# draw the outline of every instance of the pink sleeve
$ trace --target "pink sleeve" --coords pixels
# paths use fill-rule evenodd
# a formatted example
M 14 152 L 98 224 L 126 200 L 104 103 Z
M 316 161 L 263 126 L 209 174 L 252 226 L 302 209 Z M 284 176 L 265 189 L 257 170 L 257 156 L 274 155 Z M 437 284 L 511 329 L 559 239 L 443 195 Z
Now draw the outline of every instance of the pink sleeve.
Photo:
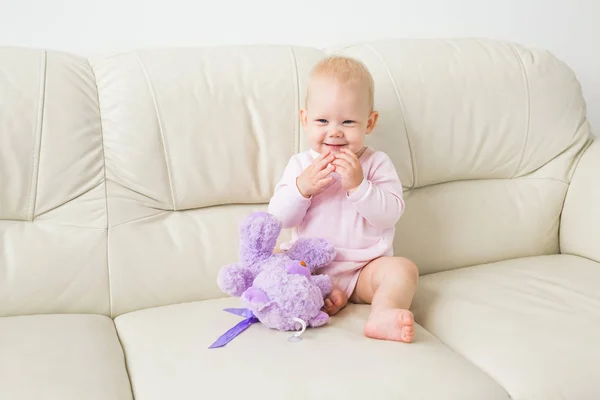
M 403 192 L 402 186 L 394 166 L 388 156 L 380 152 L 374 155 L 377 157 L 372 168 L 373 172 L 369 178 L 365 177 L 360 185 L 348 198 L 355 206 L 357 212 L 363 216 L 371 225 L 381 228 L 389 228 L 394 227 L 404 212 L 405 207 L 405 203 L 402 196 Z
M 294 157 L 288 162 L 281 179 L 276 186 L 268 207 L 268 212 L 278 218 L 282 223 L 284 229 L 296 226 L 301 224 L 311 203 L 311 199 L 305 198 L 299 191 L 296 185 L 296 178 L 302 172 L 302 168 L 298 159 Z

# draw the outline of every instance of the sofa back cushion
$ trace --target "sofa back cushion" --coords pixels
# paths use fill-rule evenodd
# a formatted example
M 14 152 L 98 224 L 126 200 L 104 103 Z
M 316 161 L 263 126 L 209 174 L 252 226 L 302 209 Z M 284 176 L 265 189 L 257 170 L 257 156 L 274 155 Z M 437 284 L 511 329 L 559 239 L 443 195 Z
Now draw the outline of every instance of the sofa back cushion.
M 304 86 L 309 69 L 323 54 L 320 50 L 279 46 L 250 46 L 195 49 L 156 49 L 91 60 L 97 78 L 104 138 L 109 218 L 109 258 L 113 315 L 140 308 L 224 296 L 215 283 L 219 267 L 237 259 L 238 225 L 247 214 L 255 210 L 264 210 L 283 169 L 291 156 L 299 150 L 300 122 L 297 115 L 305 95 L 299 88 Z
M 590 129 L 586 116 L 586 108 L 579 83 L 570 69 L 550 53 L 503 42 L 464 39 L 460 40 L 415 40 L 368 43 L 344 48 L 341 52 L 364 61 L 376 78 L 376 106 L 381 113 L 379 126 L 370 139 L 374 147 L 387 151 L 395 162 L 406 191 L 406 212 L 398 224 L 395 245 L 396 254 L 411 258 L 417 263 L 422 274 L 514 258 L 559 253 L 559 220 L 566 191 L 579 156 L 590 143 Z
M 0 316 L 40 313 L 110 313 L 107 256 L 106 206 L 101 129 L 96 86 L 90 65 L 85 58 L 59 52 L 14 48 L 0 48 Z

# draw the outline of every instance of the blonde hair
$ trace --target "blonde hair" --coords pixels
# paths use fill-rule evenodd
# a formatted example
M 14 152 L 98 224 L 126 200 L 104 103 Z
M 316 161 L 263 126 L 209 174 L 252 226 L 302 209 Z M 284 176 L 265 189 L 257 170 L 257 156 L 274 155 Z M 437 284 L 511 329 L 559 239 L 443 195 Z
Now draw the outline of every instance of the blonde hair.
M 368 102 L 371 112 L 374 107 L 374 81 L 372 76 L 365 64 L 358 60 L 350 57 L 338 55 L 333 55 L 320 60 L 313 68 L 310 74 L 310 78 L 319 76 L 332 77 L 342 84 L 350 83 L 363 85 L 366 87 L 368 95 Z M 309 93 L 309 89 L 307 86 L 306 100 L 308 101 Z

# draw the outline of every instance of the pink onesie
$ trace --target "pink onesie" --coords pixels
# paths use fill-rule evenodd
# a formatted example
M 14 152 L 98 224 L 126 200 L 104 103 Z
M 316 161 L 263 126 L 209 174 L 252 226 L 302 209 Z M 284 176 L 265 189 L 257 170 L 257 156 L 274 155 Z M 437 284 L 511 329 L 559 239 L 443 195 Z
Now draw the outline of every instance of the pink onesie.
M 308 199 L 299 194 L 296 184 L 296 177 L 318 157 L 318 153 L 311 150 L 294 155 L 289 161 L 270 201 L 268 211 L 280 219 L 284 229 L 292 228 L 292 242 L 299 237 L 316 237 L 326 239 L 335 246 L 337 253 L 335 260 L 318 272 L 328 274 L 335 283 L 351 297 L 361 269 L 370 261 L 381 256 L 393 256 L 393 239 L 395 231 L 395 225 L 403 213 L 405 205 L 402 195 L 402 186 L 392 162 L 385 153 L 367 148 L 359 159 L 363 168 L 364 179 L 357 190 L 350 195 L 342 188 L 339 176 L 336 172 L 332 173 L 333 181 L 323 192 Z M 280 249 L 287 250 L 291 243 L 283 243 Z

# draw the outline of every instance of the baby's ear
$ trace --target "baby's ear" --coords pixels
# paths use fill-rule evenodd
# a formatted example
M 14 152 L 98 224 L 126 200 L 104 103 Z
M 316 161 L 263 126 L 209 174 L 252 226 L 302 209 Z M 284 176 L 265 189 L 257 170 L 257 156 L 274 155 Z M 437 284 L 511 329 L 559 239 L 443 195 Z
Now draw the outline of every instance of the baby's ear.
M 301 109 L 300 112 L 299 116 L 302 124 L 305 129 L 307 128 L 308 124 L 308 114 L 306 109 Z
M 372 111 L 369 116 L 367 123 L 367 129 L 366 133 L 367 135 L 371 133 L 374 129 L 378 120 L 379 114 L 377 111 Z

